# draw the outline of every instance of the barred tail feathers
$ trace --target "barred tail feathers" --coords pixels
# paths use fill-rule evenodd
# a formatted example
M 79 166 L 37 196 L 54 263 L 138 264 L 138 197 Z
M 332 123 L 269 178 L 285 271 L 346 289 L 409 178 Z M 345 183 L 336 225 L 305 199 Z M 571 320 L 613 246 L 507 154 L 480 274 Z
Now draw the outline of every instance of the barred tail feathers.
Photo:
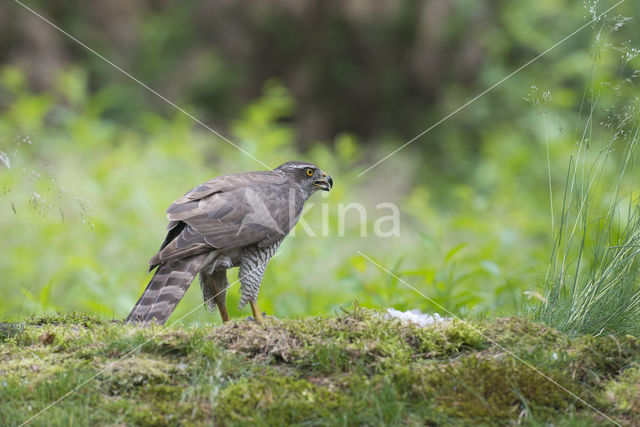
M 170 260 L 160 265 L 143 293 L 127 318 L 125 322 L 140 322 L 147 323 L 154 321 L 162 325 L 166 322 L 198 273 L 207 262 L 207 254 L 201 254 L 190 257 Z

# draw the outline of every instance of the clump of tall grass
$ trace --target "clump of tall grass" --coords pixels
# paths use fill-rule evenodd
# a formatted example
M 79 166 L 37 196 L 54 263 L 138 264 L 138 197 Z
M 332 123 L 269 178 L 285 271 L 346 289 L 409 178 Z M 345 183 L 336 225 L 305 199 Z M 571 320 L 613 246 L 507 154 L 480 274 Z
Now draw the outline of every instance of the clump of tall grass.
M 610 47 L 622 53 L 621 79 L 618 83 L 601 85 L 598 91 L 585 92 L 580 112 L 586 119 L 580 133 L 575 153 L 571 158 L 567 172 L 559 220 L 552 222 L 554 241 L 551 259 L 545 282 L 546 286 L 544 302 L 538 307 L 536 315 L 538 319 L 570 334 L 595 334 L 606 333 L 640 335 L 640 192 L 637 187 L 638 175 L 636 168 L 638 138 L 640 134 L 640 101 L 634 81 L 637 75 L 629 63 L 640 52 L 626 44 L 619 48 L 604 44 L 601 29 L 596 34 L 593 56 L 595 61 L 602 46 Z M 605 109 L 607 118 L 598 124 L 594 123 L 596 110 L 607 91 L 610 99 L 627 100 L 622 106 Z M 601 138 L 605 130 L 611 135 L 607 143 L 596 153 L 591 148 L 593 137 Z
M 572 171 L 568 175 L 568 188 L 565 192 L 565 202 L 554 246 L 548 281 L 549 285 L 545 304 L 539 307 L 538 318 L 570 334 L 592 334 L 607 333 L 640 335 L 640 288 L 638 271 L 640 267 L 640 199 L 633 193 L 623 196 L 615 194 L 606 213 L 594 219 L 590 214 L 590 206 L 597 203 L 590 186 L 595 182 L 589 182 L 586 187 L 572 186 L 574 175 Z M 571 196 L 576 196 L 572 203 Z
M 614 333 L 640 335 L 640 193 L 634 188 L 636 151 L 640 129 L 637 106 L 638 99 L 634 98 L 612 138 L 596 156 L 589 155 L 589 139 L 586 130 L 578 145 L 577 152 L 571 159 L 567 173 L 561 213 L 555 229 L 555 239 L 546 281 L 547 285 L 546 300 L 539 308 L 537 315 L 539 319 L 571 334 L 584 334 Z M 617 167 L 617 172 L 612 180 L 606 171 Z M 591 126 L 593 108 L 589 115 L 587 127 Z M 617 152 L 624 145 L 623 154 Z

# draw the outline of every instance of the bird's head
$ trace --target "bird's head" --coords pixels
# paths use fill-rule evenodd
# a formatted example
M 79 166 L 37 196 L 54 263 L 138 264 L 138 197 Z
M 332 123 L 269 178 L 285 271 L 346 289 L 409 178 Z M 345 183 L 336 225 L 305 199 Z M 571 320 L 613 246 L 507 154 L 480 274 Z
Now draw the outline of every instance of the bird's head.
M 333 180 L 328 174 L 314 164 L 296 161 L 291 161 L 281 165 L 274 169 L 275 172 L 286 176 L 300 186 L 304 194 L 308 197 L 318 190 L 329 191 L 333 186 Z

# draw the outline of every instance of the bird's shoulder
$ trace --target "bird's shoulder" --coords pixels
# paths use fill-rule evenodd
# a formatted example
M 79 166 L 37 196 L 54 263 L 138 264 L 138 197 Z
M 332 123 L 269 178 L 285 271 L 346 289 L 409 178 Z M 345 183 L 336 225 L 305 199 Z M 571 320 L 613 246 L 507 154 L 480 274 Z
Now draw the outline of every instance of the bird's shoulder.
M 203 183 L 193 188 L 180 198 L 174 201 L 172 205 L 186 203 L 201 199 L 214 194 L 231 192 L 252 187 L 267 187 L 272 185 L 279 186 L 290 184 L 288 179 L 283 175 L 270 171 L 254 171 L 249 172 L 219 176 Z

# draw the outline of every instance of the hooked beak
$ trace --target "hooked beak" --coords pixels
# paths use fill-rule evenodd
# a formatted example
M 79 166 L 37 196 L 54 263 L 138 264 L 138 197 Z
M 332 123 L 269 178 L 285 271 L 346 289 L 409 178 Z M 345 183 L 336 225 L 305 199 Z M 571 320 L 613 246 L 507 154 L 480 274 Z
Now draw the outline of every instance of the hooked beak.
M 323 171 L 322 174 L 322 179 L 320 180 L 315 181 L 314 184 L 315 185 L 320 189 L 324 191 L 329 191 L 333 186 L 333 181 L 331 177 Z

